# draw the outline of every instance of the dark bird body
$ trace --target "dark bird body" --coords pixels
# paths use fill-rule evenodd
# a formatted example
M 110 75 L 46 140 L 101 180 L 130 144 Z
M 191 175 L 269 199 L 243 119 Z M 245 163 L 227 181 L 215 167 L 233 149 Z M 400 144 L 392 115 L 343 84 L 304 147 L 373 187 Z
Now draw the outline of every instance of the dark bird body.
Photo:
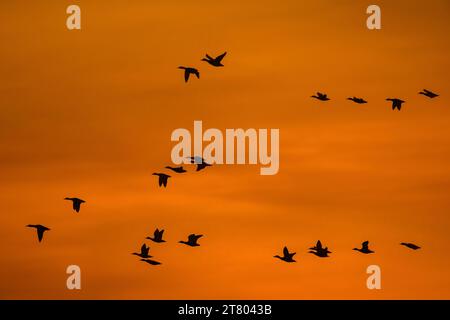
M 220 55 L 215 58 L 213 58 L 207 54 L 206 53 L 206 58 L 203 58 L 202 61 L 206 61 L 207 62 L 211 65 L 217 67 L 222 67 L 224 66 L 221 62 L 224 57 L 225 57 L 226 53 L 225 51 L 224 53 Z
M 166 166 L 165 168 L 169 169 L 177 173 L 183 173 L 187 172 L 182 166 L 178 167 L 176 167 Z
M 315 256 L 322 257 L 329 257 L 328 254 L 329 253 L 333 253 L 327 249 L 329 248 L 327 247 L 323 248 L 323 247 L 320 240 L 318 240 L 316 244 L 317 245 L 308 249 L 312 250 L 308 252 L 317 255 Z
M 403 243 L 402 241 L 401 245 L 405 246 L 413 250 L 417 250 L 421 248 L 421 247 L 418 246 L 412 243 Z
M 34 228 L 36 228 L 39 242 L 41 242 L 42 241 L 44 232 L 50 230 L 50 229 L 42 225 L 33 225 L 29 224 L 31 225 L 27 225 L 27 227 Z
M 321 101 L 326 101 L 331 100 L 326 96 L 328 95 L 320 92 L 317 92 L 317 95 L 310 96 L 313 98 L 317 99 Z
M 160 188 L 162 186 L 166 187 L 167 186 L 168 178 L 172 177 L 171 176 L 166 174 L 160 173 L 154 173 L 151 175 L 155 175 L 159 177 L 159 180 L 158 180 Z
M 402 105 L 405 101 L 401 100 L 402 99 L 392 98 L 388 98 L 385 100 L 393 102 L 392 103 L 392 110 L 398 109 L 400 112 Z
M 131 254 L 136 255 L 142 258 L 150 258 L 153 257 L 148 254 L 149 252 L 149 250 L 150 248 L 144 244 L 141 247 L 141 252 L 139 253 L 133 253 Z
M 369 241 L 366 241 L 362 243 L 362 248 L 353 248 L 353 250 L 358 251 L 362 253 L 367 254 L 374 253 L 374 251 L 370 250 L 368 246 L 369 245 Z
M 149 237 L 145 238 L 151 240 L 158 243 L 166 242 L 166 241 L 162 239 L 164 231 L 165 230 L 161 230 L 157 229 L 154 232 L 154 236 L 153 238 Z
M 347 98 L 347 100 L 350 100 L 354 102 L 360 104 L 364 104 L 368 102 L 362 98 L 352 97 L 351 98 Z
M 422 89 L 424 90 L 418 93 L 421 94 L 429 98 L 434 98 L 439 96 L 439 95 L 430 91 L 426 89 Z
M 190 234 L 188 237 L 188 241 L 179 241 L 179 243 L 186 244 L 186 245 L 194 247 L 195 246 L 200 246 L 197 242 L 199 238 L 201 238 L 203 235 Z
M 160 265 L 161 263 L 157 261 L 148 259 L 141 259 L 141 261 L 145 262 L 151 265 Z
M 85 203 L 85 201 L 81 199 L 77 198 L 66 197 L 64 200 L 68 200 L 72 201 L 73 205 L 73 209 L 77 212 L 81 211 L 80 210 L 80 207 L 82 203 Z
M 292 262 L 296 262 L 293 258 L 293 257 L 296 253 L 295 252 L 291 253 L 289 252 L 287 247 L 284 247 L 283 250 L 283 256 L 275 255 L 274 257 L 286 262 L 290 263 Z
M 190 74 L 194 74 L 198 79 L 200 78 L 200 74 L 198 70 L 194 68 L 188 67 L 179 66 L 178 68 L 184 70 L 184 76 L 185 82 L 188 82 L 190 75 Z

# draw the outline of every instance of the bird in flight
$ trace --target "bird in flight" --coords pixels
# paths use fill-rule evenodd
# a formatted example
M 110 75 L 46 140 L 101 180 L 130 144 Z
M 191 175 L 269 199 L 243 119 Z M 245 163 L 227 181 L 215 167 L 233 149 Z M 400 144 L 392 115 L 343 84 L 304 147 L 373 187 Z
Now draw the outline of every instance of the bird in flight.
M 400 112 L 402 105 L 405 101 L 401 100 L 402 99 L 392 98 L 388 98 L 385 100 L 393 102 L 392 103 L 392 110 L 398 109 Z
M 32 224 L 28 225 L 25 227 L 36 228 L 39 242 L 41 242 L 42 241 L 44 232 L 50 230 L 50 229 L 42 225 L 30 225 Z
M 362 244 L 362 248 L 354 248 L 352 249 L 360 252 L 366 254 L 374 253 L 374 251 L 370 250 L 368 246 L 369 245 L 369 241 L 364 241 Z
M 418 93 L 421 94 L 430 98 L 434 98 L 439 96 L 439 95 L 430 91 L 426 89 L 422 89 L 424 90 Z
M 177 68 L 185 70 L 184 71 L 184 76 L 185 82 L 188 82 L 190 75 L 190 74 L 194 74 L 198 79 L 200 78 L 200 74 L 198 70 L 194 68 L 190 67 L 186 67 L 180 66 Z
M 144 243 L 141 247 L 141 251 L 142 252 L 138 253 L 135 252 L 131 254 L 136 255 L 142 258 L 149 258 L 153 257 L 148 254 L 149 253 L 149 249 L 151 249 L 145 244 Z
M 318 240 L 316 244 L 317 245 L 308 249 L 312 250 L 308 252 L 317 255 L 315 256 L 322 257 L 329 257 L 328 254 L 329 253 L 333 253 L 327 249 L 329 248 L 327 247 L 323 248 L 323 247 L 320 240 Z
M 200 61 L 205 61 L 209 63 L 211 65 L 216 67 L 220 67 L 224 66 L 221 62 L 223 58 L 224 58 L 227 53 L 228 52 L 224 52 L 224 53 L 220 55 L 215 58 L 213 58 L 207 54 L 206 53 L 206 58 L 204 58 Z
M 166 187 L 167 186 L 168 178 L 172 177 L 171 176 L 166 174 L 160 173 L 154 173 L 151 175 L 155 175 L 159 177 L 159 184 L 160 188 L 162 186 Z
M 326 96 L 328 95 L 320 92 L 317 92 L 317 95 L 310 96 L 313 98 L 317 99 L 321 101 L 326 101 L 331 100 Z
M 66 197 L 64 200 L 68 200 L 72 201 L 73 205 L 73 210 L 76 210 L 74 211 L 78 212 L 80 211 L 80 207 L 82 203 L 85 203 L 85 201 L 81 199 L 77 198 Z
M 166 241 L 162 239 L 164 231 L 165 230 L 161 230 L 157 229 L 154 232 L 154 237 L 146 237 L 146 239 L 148 239 L 158 243 L 166 242 Z
M 177 173 L 183 173 L 187 172 L 182 166 L 178 167 L 176 167 L 166 166 L 165 168 L 169 169 Z
M 283 250 L 283 256 L 275 255 L 274 257 L 286 262 L 290 263 L 292 262 L 296 262 L 293 258 L 293 257 L 296 253 L 295 252 L 291 253 L 289 251 L 287 247 L 285 246 Z
M 195 246 L 200 246 L 197 242 L 199 238 L 201 238 L 203 235 L 190 234 L 188 237 L 188 241 L 179 241 L 179 243 L 186 244 L 186 245 L 194 247 Z
M 195 156 L 196 157 L 189 157 L 192 164 L 196 164 L 197 166 L 196 172 L 204 169 L 209 166 L 213 166 L 212 165 L 206 162 L 203 158 Z
M 160 265 L 161 263 L 157 261 L 148 259 L 141 259 L 141 261 L 145 262 L 151 265 Z
M 420 249 L 421 247 L 418 246 L 412 243 L 403 243 L 402 241 L 401 245 L 405 246 L 411 249 L 416 250 Z
M 352 97 L 349 98 L 346 99 L 349 100 L 350 100 L 354 102 L 360 104 L 364 104 L 368 102 L 362 98 Z

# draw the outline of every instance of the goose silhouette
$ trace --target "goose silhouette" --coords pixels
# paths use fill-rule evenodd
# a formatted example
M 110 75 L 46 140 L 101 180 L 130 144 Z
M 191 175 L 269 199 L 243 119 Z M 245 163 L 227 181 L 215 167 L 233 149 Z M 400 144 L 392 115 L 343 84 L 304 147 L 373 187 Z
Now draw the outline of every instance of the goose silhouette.
M 317 99 L 321 101 L 326 101 L 331 100 L 326 96 L 328 95 L 320 92 L 317 92 L 317 95 L 310 96 L 313 98 Z
M 146 262 L 147 263 L 151 265 L 161 265 L 161 263 L 157 261 L 148 259 L 141 259 L 140 261 Z
M 73 205 L 73 210 L 76 210 L 74 211 L 78 212 L 80 211 L 80 207 L 82 203 L 85 203 L 85 201 L 81 199 L 77 198 L 67 197 L 63 199 L 72 201 Z
M 25 227 L 36 228 L 37 232 L 38 240 L 40 242 L 42 241 L 43 237 L 45 231 L 49 231 L 50 229 L 44 226 L 39 224 L 40 225 L 34 225 L 30 224 Z
M 293 258 L 293 257 L 296 253 L 295 252 L 291 253 L 290 253 L 287 247 L 285 246 L 283 249 L 283 256 L 275 255 L 274 257 L 286 262 L 290 263 L 292 262 L 296 262 Z
M 352 249 L 360 252 L 366 254 L 374 253 L 374 251 L 370 250 L 368 246 L 369 245 L 369 241 L 364 241 L 362 244 L 362 248 L 354 248 Z
M 406 243 L 402 242 L 401 245 L 405 246 L 413 250 L 417 250 L 421 248 L 421 247 L 418 246 L 412 243 Z
M 142 258 L 149 258 L 153 257 L 148 254 L 149 253 L 149 249 L 151 249 L 145 244 L 144 243 L 141 247 L 141 251 L 142 252 L 138 253 L 135 252 L 131 254 L 136 255 Z
M 352 97 L 349 98 L 346 99 L 349 100 L 350 100 L 354 102 L 360 104 L 364 104 L 368 102 L 362 98 Z
M 206 58 L 204 58 L 200 61 L 205 61 L 211 65 L 217 67 L 222 67 L 224 66 L 221 62 L 223 58 L 224 58 L 227 53 L 228 52 L 224 52 L 224 53 L 220 55 L 215 58 L 213 58 L 207 54 L 206 53 Z
M 200 74 L 198 70 L 194 68 L 190 67 L 186 67 L 180 66 L 177 68 L 185 70 L 184 71 L 184 76 L 185 82 L 188 82 L 190 75 L 190 74 L 194 74 L 198 79 L 200 78 Z
M 199 238 L 201 238 L 203 235 L 190 234 L 188 237 L 188 241 L 180 241 L 178 242 L 192 247 L 199 246 L 200 246 L 197 242 Z
M 160 173 L 154 173 L 151 175 L 155 175 L 159 177 L 159 180 L 158 180 L 160 188 L 162 186 L 166 187 L 167 186 L 168 178 L 172 177 L 171 176 L 166 174 Z
M 316 244 L 317 245 L 308 249 L 318 251 L 324 250 L 328 252 L 328 253 L 333 253 L 329 251 L 328 251 L 328 247 L 323 248 L 322 244 L 320 240 L 318 240 Z
M 176 167 L 166 166 L 165 168 L 169 169 L 177 173 L 183 173 L 187 172 L 182 166 L 178 167 Z
M 319 257 L 329 257 L 328 254 L 329 253 L 333 253 L 327 249 L 329 248 L 327 247 L 323 248 L 322 244 L 320 240 L 318 240 L 316 244 L 316 246 L 309 248 L 311 250 L 307 253 L 311 253 Z
M 164 231 L 165 230 L 161 230 L 157 229 L 154 232 L 154 237 L 146 237 L 146 239 L 148 239 L 158 243 L 166 242 L 166 241 L 162 239 Z
M 402 100 L 397 98 L 388 98 L 385 100 L 393 102 L 392 103 L 392 110 L 398 109 L 400 112 L 402 105 L 405 101 Z
M 426 89 L 422 89 L 424 90 L 418 93 L 422 95 L 423 95 L 429 98 L 434 98 L 439 96 L 439 95 L 430 91 Z
M 197 169 L 196 170 L 197 172 L 206 168 L 207 167 L 212 166 L 212 165 L 206 162 L 203 158 L 195 156 L 196 157 L 187 157 L 189 158 L 191 163 L 197 165 Z

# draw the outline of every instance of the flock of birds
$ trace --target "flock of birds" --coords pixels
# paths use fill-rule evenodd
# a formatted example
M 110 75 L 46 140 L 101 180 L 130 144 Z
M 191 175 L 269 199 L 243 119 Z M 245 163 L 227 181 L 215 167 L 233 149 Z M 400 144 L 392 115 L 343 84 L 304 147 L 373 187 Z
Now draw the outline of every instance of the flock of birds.
M 386 100 L 391 102 L 392 104 L 392 109 L 394 110 L 396 109 L 400 111 L 402 107 L 402 104 L 406 102 L 405 101 L 401 99 L 397 98 L 387 98 Z M 311 97 L 321 101 L 327 101 L 331 100 L 326 93 L 317 92 L 316 95 L 312 95 Z M 429 90 L 425 89 L 424 89 L 418 93 L 432 99 L 438 97 L 439 95 Z M 353 96 L 346 99 L 352 101 L 358 104 L 365 104 L 369 102 L 364 99 L 365 98 L 361 98 Z
M 140 252 L 135 252 L 131 254 L 140 257 L 142 261 L 152 265 L 160 265 L 161 262 L 149 259 L 153 257 L 149 253 L 150 248 L 144 243 L 141 247 Z M 324 258 L 329 257 L 330 252 L 328 248 L 323 246 L 319 239 L 314 247 L 309 248 L 309 253 L 316 255 L 317 257 Z M 206 62 L 212 66 L 217 67 L 223 67 L 222 61 L 227 53 L 226 52 L 214 58 L 206 54 L 206 57 L 200 60 Z M 211 165 L 202 158 L 197 156 L 189 157 L 191 163 L 197 166 L 196 171 L 200 171 Z M 283 247 L 283 256 L 275 255 L 274 257 L 286 262 L 296 262 L 294 259 L 295 252 L 289 252 L 288 247 Z M 199 80 L 200 74 L 197 68 L 180 66 L 178 68 L 184 70 L 184 79 L 187 83 L 191 74 L 195 75 Z M 187 241 L 179 241 L 179 243 L 194 247 L 199 246 L 198 241 L 203 235 L 189 234 Z M 26 226 L 36 229 L 39 243 L 43 238 L 44 232 L 49 231 L 48 227 L 38 224 L 36 225 L 30 224 Z M 159 187 L 167 187 L 168 179 L 172 177 L 165 173 L 156 172 L 152 174 L 158 176 L 158 181 Z M 72 201 L 73 210 L 79 213 L 81 205 L 86 201 L 75 197 L 66 197 L 64 200 Z M 145 238 L 157 243 L 167 242 L 163 239 L 164 230 L 155 229 L 153 237 Z M 392 110 L 396 109 L 401 110 L 402 104 L 406 101 L 396 98 L 387 98 L 386 100 L 392 102 Z M 375 253 L 369 247 L 369 241 L 364 241 L 361 248 L 356 248 L 352 249 L 365 254 Z M 426 89 L 418 93 L 431 99 L 438 97 L 438 94 Z M 331 99 L 324 93 L 319 92 L 311 97 L 321 101 L 328 101 Z M 166 166 L 165 168 L 179 174 L 187 172 L 183 166 L 176 167 Z M 369 103 L 365 99 L 353 96 L 346 99 L 359 104 L 364 104 Z M 420 247 L 412 243 L 402 243 L 400 244 L 413 250 L 421 249 Z

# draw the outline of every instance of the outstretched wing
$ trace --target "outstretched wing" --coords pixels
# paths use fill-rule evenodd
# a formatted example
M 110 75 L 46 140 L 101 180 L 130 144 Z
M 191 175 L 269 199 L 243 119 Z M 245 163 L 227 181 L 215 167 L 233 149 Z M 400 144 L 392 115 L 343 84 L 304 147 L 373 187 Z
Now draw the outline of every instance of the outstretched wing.
M 81 201 L 75 200 L 73 200 L 73 209 L 77 212 L 79 212 L 81 204 Z
M 364 250 L 368 250 L 368 247 L 369 241 L 364 241 L 362 244 L 362 249 Z
M 43 238 L 43 235 L 45 230 L 41 228 L 37 228 L 37 233 L 39 242 L 41 242 Z
M 185 82 L 188 82 L 190 74 L 190 72 L 186 69 L 185 68 L 184 79 L 185 77 Z
M 193 241 L 194 242 L 195 242 L 204 235 L 200 235 L 190 234 L 188 237 L 189 242 Z
M 228 52 L 224 52 L 224 53 L 218 56 L 217 56 L 215 60 L 218 62 L 222 62 L 221 61 L 225 56 L 227 53 Z
M 322 249 L 322 245 L 320 240 L 318 240 L 316 246 L 316 247 L 318 250 Z

